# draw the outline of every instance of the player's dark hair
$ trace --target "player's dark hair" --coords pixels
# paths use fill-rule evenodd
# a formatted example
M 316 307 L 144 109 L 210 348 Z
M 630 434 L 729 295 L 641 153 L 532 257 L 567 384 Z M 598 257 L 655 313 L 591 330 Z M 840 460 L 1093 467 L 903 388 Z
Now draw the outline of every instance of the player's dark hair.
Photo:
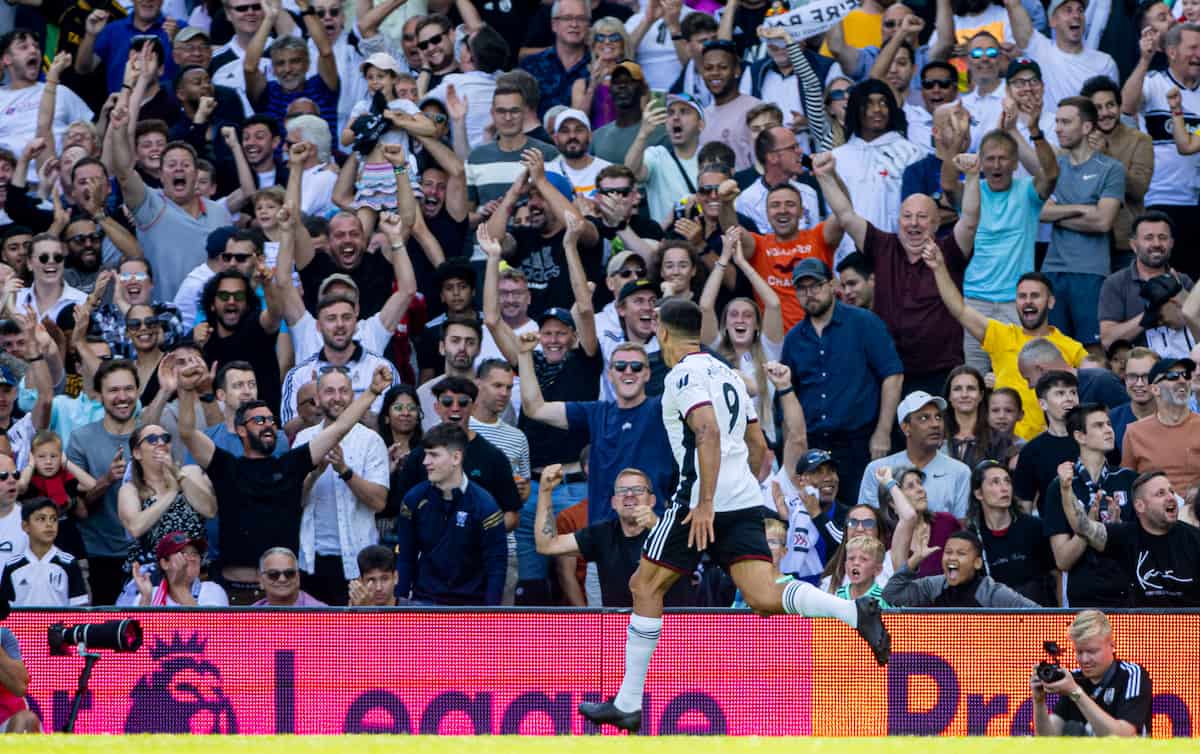
M 1042 374 L 1037 381 L 1035 388 L 1035 395 L 1039 400 L 1044 398 L 1049 391 L 1057 387 L 1078 387 L 1078 380 L 1075 374 L 1064 370 L 1051 370 Z
M 24 501 L 21 505 L 21 521 L 28 521 L 34 513 L 45 508 L 52 508 L 57 514 L 57 505 L 53 500 L 45 496 L 39 496 Z
M 1164 223 L 1168 225 L 1173 239 L 1176 234 L 1175 224 L 1170 216 L 1160 210 L 1149 210 L 1137 216 L 1133 221 L 1131 227 L 1131 236 L 1136 237 L 1140 225 L 1144 223 Z
M 847 269 L 853 270 L 865 279 L 874 273 L 874 266 L 872 260 L 861 252 L 855 251 L 848 255 L 837 265 L 836 270 L 839 275 Z
M 449 316 L 443 323 L 441 335 L 440 339 L 444 342 L 448 335 L 450 327 L 455 325 L 468 328 L 475 332 L 478 338 L 482 339 L 482 326 L 478 319 L 460 315 Z
M 1114 95 L 1116 103 L 1119 108 L 1122 104 L 1122 97 L 1120 87 L 1110 77 L 1100 75 L 1092 77 L 1086 80 L 1080 92 L 1081 96 L 1090 99 L 1096 94 L 1100 92 L 1110 92 Z
M 274 118 L 264 114 L 257 114 L 246 119 L 242 127 L 243 132 L 248 127 L 252 125 L 261 125 L 267 128 L 273 137 L 282 137 L 282 132 L 279 121 Z
M 692 339 L 700 336 L 702 322 L 702 311 L 697 304 L 689 300 L 673 297 L 664 301 L 659 309 L 659 322 L 671 333 Z
M 1050 279 L 1043 273 L 1036 271 L 1031 271 L 1021 275 L 1016 283 L 1018 288 L 1023 282 L 1030 281 L 1034 281 L 1043 285 L 1046 289 L 1049 295 L 1054 296 L 1054 286 Z
M 1081 96 L 1073 96 L 1062 99 L 1059 103 L 1059 107 L 1074 107 L 1080 115 L 1081 120 L 1090 123 L 1095 126 L 1098 120 L 1098 113 L 1095 106 L 1089 98 Z
M 1130 498 L 1134 500 L 1138 499 L 1142 487 L 1154 479 L 1160 477 L 1167 477 L 1166 472 L 1161 470 L 1151 470 L 1141 474 L 1136 478 L 1131 486 Z
M 931 71 L 938 70 L 944 71 L 957 81 L 958 71 L 949 63 L 944 61 L 934 60 L 923 66 L 920 71 L 920 80 L 923 81 L 926 74 Z
M 243 425 L 246 419 L 246 414 L 253 410 L 261 408 L 266 408 L 270 409 L 270 404 L 263 400 L 253 400 L 245 402 L 235 410 L 234 421 L 235 427 Z

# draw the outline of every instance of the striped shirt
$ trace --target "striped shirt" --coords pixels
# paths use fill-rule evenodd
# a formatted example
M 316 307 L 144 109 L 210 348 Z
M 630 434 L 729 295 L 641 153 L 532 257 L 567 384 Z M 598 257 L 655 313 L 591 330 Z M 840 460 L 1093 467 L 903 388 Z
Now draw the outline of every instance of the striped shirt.
M 523 149 L 536 148 L 541 151 L 546 162 L 549 163 L 560 155 L 553 146 L 529 137 L 518 149 L 511 151 L 504 151 L 494 142 L 481 145 L 470 152 L 465 166 L 468 194 L 468 198 L 478 206 L 502 197 L 515 182 L 522 168 L 520 160 Z
M 515 427 L 502 421 L 498 421 L 493 424 L 485 423 L 472 416 L 469 420 L 469 427 L 503 452 L 512 465 L 513 473 L 527 479 L 531 477 L 530 456 L 528 441 L 524 433 Z
M 304 385 L 315 380 L 321 370 L 332 365 L 324 358 L 325 353 L 323 349 L 310 357 L 300 362 L 288 372 L 284 380 L 282 391 L 281 414 L 282 422 L 286 423 L 296 416 L 298 391 Z M 399 381 L 397 371 L 389 360 L 371 351 L 365 349 L 356 341 L 351 359 L 344 365 L 349 371 L 353 390 L 356 397 L 369 388 L 375 370 L 380 366 L 385 366 L 392 375 L 392 384 L 396 385 Z M 372 404 L 371 411 L 378 414 L 382 406 L 382 396 L 378 396 Z

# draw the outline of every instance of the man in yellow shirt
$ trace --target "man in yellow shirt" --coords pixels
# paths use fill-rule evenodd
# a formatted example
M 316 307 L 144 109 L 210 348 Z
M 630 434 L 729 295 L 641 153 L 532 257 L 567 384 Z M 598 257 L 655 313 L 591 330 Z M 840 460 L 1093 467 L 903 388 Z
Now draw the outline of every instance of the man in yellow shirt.
M 1014 388 L 1021 397 L 1024 416 L 1014 429 L 1015 435 L 1029 441 L 1046 429 L 1046 421 L 1036 396 L 1018 367 L 1018 355 L 1025 344 L 1035 338 L 1045 338 L 1054 344 L 1071 367 L 1078 368 L 1086 355 L 1083 345 L 1047 323 L 1048 314 L 1054 303 L 1053 286 L 1045 276 L 1037 272 L 1024 273 L 1018 280 L 1016 291 L 1016 306 L 1020 324 L 1010 324 L 988 318 L 965 303 L 963 296 L 946 270 L 936 249 L 924 254 L 926 264 L 934 270 L 938 291 L 946 307 L 970 335 L 978 339 L 991 360 L 995 376 L 995 388 Z

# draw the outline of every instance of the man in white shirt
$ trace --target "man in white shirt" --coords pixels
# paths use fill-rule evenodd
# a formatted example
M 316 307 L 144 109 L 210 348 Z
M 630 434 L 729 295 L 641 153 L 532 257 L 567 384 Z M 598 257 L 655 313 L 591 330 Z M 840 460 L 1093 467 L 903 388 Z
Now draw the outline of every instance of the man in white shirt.
M 469 42 L 461 48 L 460 55 L 471 70 L 446 75 L 423 99 L 436 99 L 448 107 L 452 92 L 466 110 L 465 124 L 468 151 L 485 142 L 484 130 L 492 121 L 491 107 L 497 78 L 507 62 L 509 48 L 506 42 L 493 28 L 484 27 L 470 37 Z
M 1120 80 L 1116 63 L 1109 54 L 1084 47 L 1085 12 L 1086 0 L 1052 0 L 1049 7 L 1049 23 L 1054 32 L 1053 41 L 1036 30 L 1030 17 L 1020 0 L 1005 0 L 1013 33 L 1016 43 L 1027 55 L 1039 63 L 1044 74 L 1046 93 L 1050 102 L 1055 104 L 1068 97 L 1078 95 L 1084 82 L 1095 76 L 1105 76 L 1115 81 Z
M 303 169 L 300 210 L 307 215 L 325 215 L 334 208 L 332 193 L 338 177 L 337 169 L 330 159 L 331 153 L 331 136 L 328 124 L 324 119 L 314 115 L 300 115 L 287 122 L 287 142 L 289 146 L 300 143 L 307 143 L 310 147 L 299 165 L 289 163 L 289 170 Z
M 589 150 L 591 142 L 591 125 L 588 116 L 580 110 L 569 108 L 559 113 L 554 120 L 553 137 L 555 146 L 559 151 L 559 157 L 546 165 L 546 169 L 563 175 L 571 182 L 576 194 L 586 196 L 596 188 L 596 178 L 598 173 L 612 163 L 590 155 Z

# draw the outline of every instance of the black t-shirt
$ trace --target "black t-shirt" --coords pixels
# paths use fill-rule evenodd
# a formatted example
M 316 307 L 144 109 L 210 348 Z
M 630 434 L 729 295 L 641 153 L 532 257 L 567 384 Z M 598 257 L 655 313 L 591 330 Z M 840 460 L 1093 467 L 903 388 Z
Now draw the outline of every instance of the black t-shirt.
M 1044 432 L 1031 440 L 1022 448 L 1014 474 L 1013 485 L 1016 499 L 1036 501 L 1039 515 L 1044 515 L 1044 500 L 1048 484 L 1057 479 L 1057 468 L 1062 462 L 1079 459 L 1079 447 L 1071 436 L 1059 437 Z
M 734 19 L 733 39 L 740 55 L 745 55 L 747 51 L 757 45 L 759 41 L 757 33 L 758 28 L 762 25 L 769 7 L 768 3 L 764 2 L 759 8 L 748 8 L 740 5 L 735 12 Z
M 564 229 L 548 237 L 544 237 L 540 231 L 532 228 L 514 228 L 510 231 L 516 243 L 516 250 L 506 261 L 520 267 L 526 276 L 531 296 L 531 303 L 528 310 L 529 316 L 536 319 L 546 308 L 553 307 L 572 308 L 575 299 L 571 286 L 563 245 Z M 604 271 L 601 264 L 602 245 L 598 243 L 590 247 L 581 245 L 579 252 L 588 280 L 602 288 L 604 281 Z
M 1078 670 L 1072 671 L 1072 675 L 1082 691 L 1089 696 L 1110 716 L 1133 725 L 1138 735 L 1147 737 L 1151 736 L 1152 714 L 1152 681 L 1144 667 L 1137 663 L 1115 660 L 1097 684 L 1089 680 Z M 1068 696 L 1060 696 L 1052 712 L 1064 720 L 1064 735 L 1082 736 L 1094 734 L 1078 706 Z
M 629 586 L 629 581 L 639 565 L 643 544 L 650 531 L 646 530 L 632 537 L 626 537 L 617 518 L 585 527 L 574 534 L 581 556 L 587 561 L 596 563 L 604 607 L 632 608 L 632 597 Z M 690 606 L 690 579 L 687 574 L 676 581 L 664 598 L 664 606 Z
M 423 249 L 415 238 L 410 238 L 406 245 L 413 268 L 418 291 L 425 296 L 427 316 L 434 317 L 444 312 L 444 306 L 441 301 L 440 292 L 435 284 L 434 267 L 429 261 Z M 466 218 L 459 222 L 455 221 L 444 208 L 438 214 L 425 220 L 427 226 L 442 248 L 446 259 L 462 257 L 466 254 L 466 243 L 468 231 L 468 224 Z
M 1120 563 L 1130 585 L 1134 606 L 1159 608 L 1200 607 L 1200 529 L 1179 521 L 1164 535 L 1153 535 L 1145 531 L 1139 523 L 1106 524 L 1108 534 L 1104 555 Z
M 282 546 L 298 552 L 302 506 L 301 501 L 305 476 L 314 469 L 308 443 L 297 446 L 282 456 L 257 459 L 237 457 L 217 447 L 210 463 L 205 470 L 214 485 L 218 507 L 220 547 L 223 565 L 256 568 L 263 552 L 272 547 Z
M 603 367 L 602 357 L 598 349 L 595 356 L 588 356 L 580 347 L 571 350 L 559 365 L 549 365 L 540 351 L 534 351 L 534 367 L 545 402 L 572 402 L 593 401 L 598 399 L 599 378 Z M 522 412 L 517 426 L 526 435 L 529 446 L 531 468 L 538 469 L 550 464 L 559 463 L 567 464 L 577 462 L 588 439 L 584 433 L 572 433 L 529 418 Z
M 319 289 L 322 282 L 330 275 L 340 273 L 349 275 L 359 287 L 359 318 L 366 319 L 379 312 L 393 291 L 395 278 L 391 263 L 382 255 L 368 252 L 363 254 L 361 262 L 354 270 L 345 270 L 337 266 L 330 255 L 316 252 L 312 261 L 300 271 L 305 306 L 315 317 Z
M 1114 559 L 1107 557 L 1088 546 L 1074 566 L 1063 575 L 1069 606 L 1073 608 L 1094 607 L 1127 607 L 1130 603 L 1129 583 L 1122 568 Z M 1131 469 L 1104 467 L 1098 483 L 1093 482 L 1085 469 L 1077 463 L 1072 485 L 1076 499 L 1083 503 L 1086 512 L 1092 509 L 1094 492 L 1100 491 L 1114 499 L 1121 509 L 1120 521 L 1131 522 L 1137 521 L 1131 498 L 1131 486 L 1137 475 Z M 1043 527 L 1047 537 L 1063 534 L 1072 536 L 1073 532 L 1062 509 L 1062 495 L 1058 482 L 1047 486 L 1042 514 Z M 1102 505 L 1100 513 L 1103 523 L 1117 523 L 1109 519 L 1107 505 Z
M 227 337 L 219 336 L 214 325 L 211 336 L 202 349 L 206 363 L 222 365 L 237 360 L 247 361 L 253 366 L 258 386 L 258 397 L 267 402 L 275 412 L 280 410 L 281 394 L 281 385 L 279 365 L 275 349 L 277 333 L 267 333 L 260 325 L 258 312 L 247 313 L 233 334 Z
M 1006 585 L 1032 600 L 1044 606 L 1056 606 L 1050 572 L 1054 566 L 1052 553 L 1041 523 L 1033 517 L 1022 513 L 1015 517 L 1007 530 L 996 532 L 985 526 L 980 528 L 981 539 L 983 544 L 988 573 L 994 580 Z
M 494 499 L 501 510 L 507 512 L 519 511 L 523 505 L 513 477 L 514 473 L 510 462 L 503 452 L 477 433 L 468 443 L 463 460 L 463 470 L 468 479 L 484 488 Z M 407 457 L 404 464 L 393 474 L 390 486 L 388 508 L 384 515 L 395 515 L 400 509 L 400 503 L 408 492 L 418 484 L 429 479 L 423 464 L 424 448 L 415 448 Z

